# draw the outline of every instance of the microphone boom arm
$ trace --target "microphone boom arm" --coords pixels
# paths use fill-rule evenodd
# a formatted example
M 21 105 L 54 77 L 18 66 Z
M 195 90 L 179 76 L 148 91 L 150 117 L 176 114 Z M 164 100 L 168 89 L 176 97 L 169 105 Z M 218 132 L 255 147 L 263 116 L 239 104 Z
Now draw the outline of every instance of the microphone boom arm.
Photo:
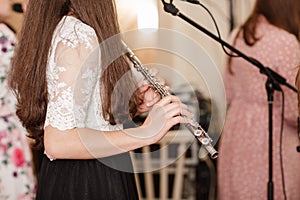
M 204 33 L 230 50 L 240 57 L 241 57 L 255 66 L 259 68 L 260 73 L 264 74 L 268 77 L 273 81 L 275 85 L 275 89 L 279 89 L 280 88 L 279 84 L 285 85 L 287 87 L 293 91 L 297 93 L 297 89 L 288 83 L 287 82 L 285 78 L 279 74 L 268 67 L 266 67 L 260 62 L 254 58 L 247 56 L 243 53 L 232 46 L 206 29 L 195 22 L 180 12 L 178 8 L 175 7 L 172 0 L 168 4 L 165 0 L 161 0 L 164 6 L 164 10 L 168 13 L 172 14 L 173 16 L 177 16 L 179 17 L 196 28 Z

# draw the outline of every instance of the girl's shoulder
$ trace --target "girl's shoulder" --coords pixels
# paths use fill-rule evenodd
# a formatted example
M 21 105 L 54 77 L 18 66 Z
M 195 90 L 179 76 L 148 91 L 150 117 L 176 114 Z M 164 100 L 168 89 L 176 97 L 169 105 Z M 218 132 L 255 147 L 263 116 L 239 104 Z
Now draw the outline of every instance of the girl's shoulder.
M 58 25 L 56 29 L 56 34 L 62 42 L 68 46 L 73 47 L 75 48 L 78 44 L 85 43 L 87 48 L 92 48 L 94 44 L 92 44 L 99 40 L 97 40 L 97 36 L 95 30 L 90 26 L 84 23 L 78 19 L 72 16 L 64 16 Z

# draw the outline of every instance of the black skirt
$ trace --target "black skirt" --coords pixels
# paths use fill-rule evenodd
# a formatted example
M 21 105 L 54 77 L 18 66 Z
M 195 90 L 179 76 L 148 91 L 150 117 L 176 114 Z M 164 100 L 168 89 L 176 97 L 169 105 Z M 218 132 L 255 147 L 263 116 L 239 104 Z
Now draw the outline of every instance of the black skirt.
M 132 172 L 132 168 L 130 156 L 128 153 L 110 157 L 104 159 L 80 160 L 57 160 L 51 161 L 44 155 L 41 168 L 39 175 L 37 196 L 37 200 L 117 200 L 133 200 L 138 199 L 138 197 L 134 175 Z

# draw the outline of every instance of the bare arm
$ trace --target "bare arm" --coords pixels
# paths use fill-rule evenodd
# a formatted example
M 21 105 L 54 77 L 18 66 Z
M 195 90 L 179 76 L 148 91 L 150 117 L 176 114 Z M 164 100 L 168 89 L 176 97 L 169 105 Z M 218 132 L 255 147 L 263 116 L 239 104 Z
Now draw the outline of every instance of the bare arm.
M 78 128 L 62 131 L 47 125 L 45 129 L 44 143 L 46 152 L 48 157 L 54 159 L 86 159 L 99 158 L 114 155 L 136 149 L 159 141 L 167 132 L 171 127 L 179 123 L 183 123 L 187 122 L 187 119 L 179 115 L 187 116 L 191 118 L 192 114 L 188 111 L 187 106 L 183 105 L 177 97 L 171 96 L 166 97 L 156 104 L 150 112 L 144 123 L 141 127 L 116 131 L 101 131 L 84 128 Z

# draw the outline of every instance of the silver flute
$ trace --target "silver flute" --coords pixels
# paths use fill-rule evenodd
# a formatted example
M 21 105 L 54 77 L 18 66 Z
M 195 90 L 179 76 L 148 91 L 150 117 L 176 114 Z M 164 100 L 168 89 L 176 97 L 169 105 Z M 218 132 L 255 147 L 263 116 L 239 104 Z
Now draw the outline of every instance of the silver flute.
M 166 96 L 170 95 L 169 91 L 165 85 L 160 84 L 156 77 L 152 76 L 149 71 L 140 61 L 137 57 L 127 45 L 123 42 L 124 47 L 125 45 L 126 51 L 126 55 L 130 60 L 133 64 L 137 71 L 140 72 L 149 84 L 151 88 L 155 91 L 159 93 L 162 98 Z M 213 141 L 205 131 L 195 119 L 191 119 L 190 122 L 185 124 L 187 128 L 197 139 L 203 146 L 205 149 L 209 154 L 212 159 L 214 159 L 218 157 L 218 152 L 216 151 L 211 143 Z

